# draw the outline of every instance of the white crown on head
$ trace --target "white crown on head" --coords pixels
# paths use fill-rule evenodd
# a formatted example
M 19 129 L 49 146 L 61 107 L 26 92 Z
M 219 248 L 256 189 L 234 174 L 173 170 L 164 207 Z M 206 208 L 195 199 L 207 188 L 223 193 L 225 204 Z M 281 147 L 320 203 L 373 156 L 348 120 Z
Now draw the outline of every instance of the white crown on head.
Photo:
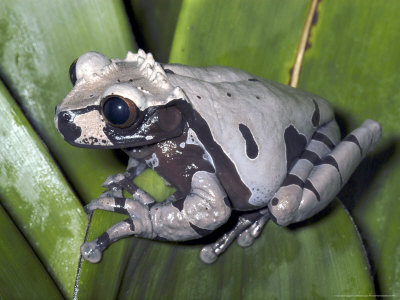
M 137 62 L 139 69 L 144 77 L 160 88 L 167 89 L 171 89 L 172 87 L 168 80 L 167 76 L 166 76 L 165 72 L 159 63 L 155 61 L 151 53 L 146 53 L 140 48 L 137 53 L 133 53 L 129 51 L 128 52 L 124 61 L 129 62 Z

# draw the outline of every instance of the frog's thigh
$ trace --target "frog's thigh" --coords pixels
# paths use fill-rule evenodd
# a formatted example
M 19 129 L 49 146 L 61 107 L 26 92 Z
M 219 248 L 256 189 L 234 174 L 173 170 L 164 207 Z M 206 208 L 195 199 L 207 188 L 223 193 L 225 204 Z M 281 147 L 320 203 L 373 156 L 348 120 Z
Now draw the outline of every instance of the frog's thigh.
M 355 130 L 343 140 L 327 155 L 313 167 L 309 176 L 305 182 L 299 207 L 293 215 L 291 222 L 299 222 L 312 216 L 327 206 L 329 202 L 333 199 L 347 181 L 365 155 L 371 150 L 379 139 L 381 132 L 379 123 L 371 120 L 367 120 L 360 127 Z M 275 203 L 275 206 L 279 206 L 279 203 Z
M 287 225 L 290 223 L 297 212 L 302 198 L 304 188 L 304 184 L 309 176 L 315 165 L 333 149 L 340 139 L 339 134 L 339 129 L 336 122 L 332 120 L 325 125 L 319 128 L 312 137 L 310 142 L 296 163 L 292 167 L 287 176 L 269 204 L 269 209 L 272 219 L 280 225 Z
M 160 203 L 152 206 L 150 212 L 153 228 L 153 232 L 159 239 L 178 240 L 186 240 L 198 238 L 206 235 L 226 222 L 230 216 L 231 212 L 230 204 L 225 192 L 215 174 L 204 171 L 198 171 L 193 175 L 191 192 L 183 199 L 167 203 Z

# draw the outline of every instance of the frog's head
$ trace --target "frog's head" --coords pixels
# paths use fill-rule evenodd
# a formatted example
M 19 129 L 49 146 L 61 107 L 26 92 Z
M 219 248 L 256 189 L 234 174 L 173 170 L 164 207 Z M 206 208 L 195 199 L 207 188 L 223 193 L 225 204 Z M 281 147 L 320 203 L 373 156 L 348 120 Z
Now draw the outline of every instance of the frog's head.
M 89 52 L 84 54 L 72 63 L 70 70 L 70 78 L 74 88 L 56 108 L 55 117 L 55 123 L 58 130 L 69 143 L 76 146 L 92 148 L 126 148 L 147 145 L 178 136 L 182 133 L 184 125 L 182 113 L 174 100 L 187 98 L 179 87 L 172 87 L 169 82 L 162 67 L 154 61 L 153 56 L 140 50 L 137 54 L 129 53 L 124 60 L 115 59 L 111 60 L 98 52 Z

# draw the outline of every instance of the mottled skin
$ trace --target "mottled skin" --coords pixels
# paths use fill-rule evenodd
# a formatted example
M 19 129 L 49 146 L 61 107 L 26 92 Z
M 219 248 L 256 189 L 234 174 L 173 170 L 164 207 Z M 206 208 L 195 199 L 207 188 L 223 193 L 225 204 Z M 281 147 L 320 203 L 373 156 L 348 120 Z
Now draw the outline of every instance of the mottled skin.
M 180 65 L 161 65 L 155 62 L 151 55 L 140 50 L 137 54 L 129 53 L 124 60 L 110 60 L 97 52 L 90 52 L 83 55 L 71 66 L 70 73 L 74 88 L 56 109 L 55 122 L 60 133 L 72 145 L 90 148 L 122 148 L 130 157 L 126 173 L 109 176 L 103 186 L 109 189 L 84 208 L 89 213 L 95 209 L 114 211 L 129 215 L 126 220 L 113 226 L 97 239 L 83 244 L 81 248 L 82 255 L 90 262 L 99 262 L 102 252 L 111 242 L 130 235 L 163 240 L 190 240 L 206 235 L 229 220 L 232 209 L 242 211 L 237 226 L 213 244 L 203 247 L 200 257 L 205 263 L 212 263 L 236 238 L 240 246 L 249 246 L 260 233 L 263 226 L 270 219 L 283 226 L 311 217 L 325 207 L 341 189 L 361 160 L 379 140 L 381 129 L 377 122 L 368 120 L 341 141 L 332 110 L 326 101 L 317 96 L 254 76 L 242 71 L 224 67 L 199 68 Z M 131 180 L 146 167 L 152 168 L 169 184 L 176 188 L 176 194 L 158 204 L 145 192 L 134 185 Z M 133 198 L 123 198 L 122 190 L 128 191 Z

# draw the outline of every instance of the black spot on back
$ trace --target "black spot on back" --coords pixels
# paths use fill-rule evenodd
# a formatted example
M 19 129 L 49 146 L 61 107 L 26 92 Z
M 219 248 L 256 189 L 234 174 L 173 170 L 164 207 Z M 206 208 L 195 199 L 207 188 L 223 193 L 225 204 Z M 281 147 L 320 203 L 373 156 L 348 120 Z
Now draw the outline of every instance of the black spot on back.
M 320 114 L 319 107 L 316 101 L 313 98 L 313 101 L 315 108 L 312 118 L 312 123 L 314 127 L 315 127 L 319 126 L 320 118 Z
M 254 82 L 259 81 L 255 78 L 249 78 L 248 81 L 253 81 Z
M 284 137 L 286 147 L 286 151 L 287 167 L 288 172 L 289 172 L 293 165 L 293 164 L 299 157 L 305 148 L 307 144 L 307 140 L 305 136 L 297 131 L 297 129 L 292 125 L 291 125 L 285 130 Z
M 166 69 L 164 69 L 165 73 L 169 74 L 167 73 L 171 74 L 175 74 L 172 70 L 164 68 Z
M 239 129 L 242 134 L 243 138 L 245 139 L 246 145 L 246 153 L 249 158 L 252 159 L 256 158 L 258 155 L 258 147 L 250 130 L 247 126 L 243 124 L 239 124 Z

